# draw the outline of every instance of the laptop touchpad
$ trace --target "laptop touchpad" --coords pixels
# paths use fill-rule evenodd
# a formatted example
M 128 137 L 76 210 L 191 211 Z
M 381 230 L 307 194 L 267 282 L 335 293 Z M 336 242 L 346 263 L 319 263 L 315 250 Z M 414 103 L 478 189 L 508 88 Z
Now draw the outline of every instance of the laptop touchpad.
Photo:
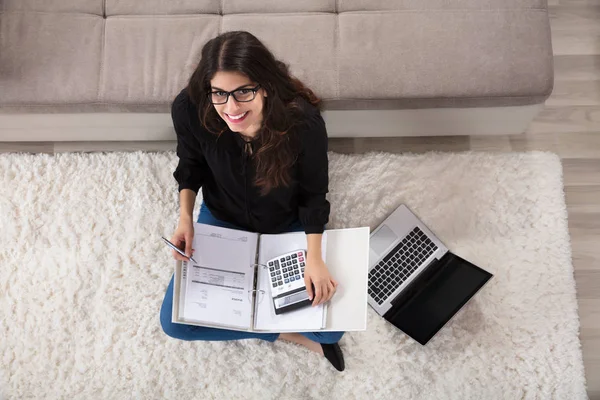
M 386 225 L 382 225 L 380 229 L 370 238 L 370 248 L 379 255 L 383 254 L 399 237 Z

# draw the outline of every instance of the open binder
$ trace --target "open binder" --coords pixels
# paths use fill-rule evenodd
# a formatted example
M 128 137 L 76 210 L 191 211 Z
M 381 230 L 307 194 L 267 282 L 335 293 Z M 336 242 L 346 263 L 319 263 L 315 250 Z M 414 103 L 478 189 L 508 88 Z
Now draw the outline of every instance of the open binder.
M 263 333 L 317 331 L 355 331 L 366 330 L 368 259 L 369 253 L 369 228 L 365 227 L 324 231 L 322 244 L 323 258 L 331 274 L 339 284 L 337 291 L 330 301 L 315 307 L 306 307 L 276 316 L 269 287 L 270 277 L 266 261 L 287 252 L 306 248 L 306 234 L 302 232 L 287 233 L 274 235 L 259 234 L 195 223 L 194 250 L 197 263 L 176 261 L 173 294 L 172 322 L 225 329 Z M 243 256 L 250 261 L 243 266 Z

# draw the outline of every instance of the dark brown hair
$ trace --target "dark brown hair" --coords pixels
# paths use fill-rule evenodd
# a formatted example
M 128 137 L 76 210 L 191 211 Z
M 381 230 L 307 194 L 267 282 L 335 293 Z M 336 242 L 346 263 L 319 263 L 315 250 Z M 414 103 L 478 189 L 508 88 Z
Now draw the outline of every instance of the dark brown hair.
M 242 73 L 261 86 L 267 93 L 263 107 L 262 124 L 259 131 L 260 146 L 253 156 L 256 163 L 256 172 L 255 185 L 261 188 L 261 194 L 265 196 L 273 187 L 288 186 L 291 178 L 290 168 L 297 158 L 288 135 L 292 127 L 301 121 L 301 110 L 297 97 L 303 97 L 311 104 L 320 108 L 321 100 L 299 80 L 290 74 L 288 66 L 284 62 L 277 60 L 271 52 L 258 38 L 246 31 L 231 31 L 222 34 L 208 41 L 203 47 L 199 64 L 191 76 L 187 89 L 191 101 L 198 106 L 199 121 L 213 134 L 221 135 L 228 127 L 214 108 L 208 97 L 211 87 L 210 81 L 218 71 L 225 71 Z

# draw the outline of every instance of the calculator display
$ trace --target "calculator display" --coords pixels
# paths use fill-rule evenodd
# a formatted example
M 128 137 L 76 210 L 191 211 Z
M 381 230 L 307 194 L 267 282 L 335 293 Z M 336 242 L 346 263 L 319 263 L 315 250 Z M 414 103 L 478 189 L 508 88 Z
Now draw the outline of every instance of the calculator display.
M 284 305 L 295 303 L 299 301 L 301 301 L 307 298 L 308 296 L 306 290 L 302 292 L 296 293 L 285 297 L 283 306 Z

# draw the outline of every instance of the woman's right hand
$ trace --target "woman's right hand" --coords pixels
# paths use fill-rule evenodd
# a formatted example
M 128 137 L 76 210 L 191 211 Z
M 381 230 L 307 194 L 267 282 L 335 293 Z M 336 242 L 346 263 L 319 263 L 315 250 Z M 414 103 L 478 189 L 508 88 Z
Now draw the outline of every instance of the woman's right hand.
M 192 249 L 193 240 L 194 234 L 194 229 L 192 219 L 188 220 L 180 220 L 179 224 L 174 233 L 170 241 L 181 250 L 185 252 L 188 257 L 193 256 L 194 249 Z M 174 259 L 184 261 L 188 261 L 187 259 L 173 249 L 172 252 Z

